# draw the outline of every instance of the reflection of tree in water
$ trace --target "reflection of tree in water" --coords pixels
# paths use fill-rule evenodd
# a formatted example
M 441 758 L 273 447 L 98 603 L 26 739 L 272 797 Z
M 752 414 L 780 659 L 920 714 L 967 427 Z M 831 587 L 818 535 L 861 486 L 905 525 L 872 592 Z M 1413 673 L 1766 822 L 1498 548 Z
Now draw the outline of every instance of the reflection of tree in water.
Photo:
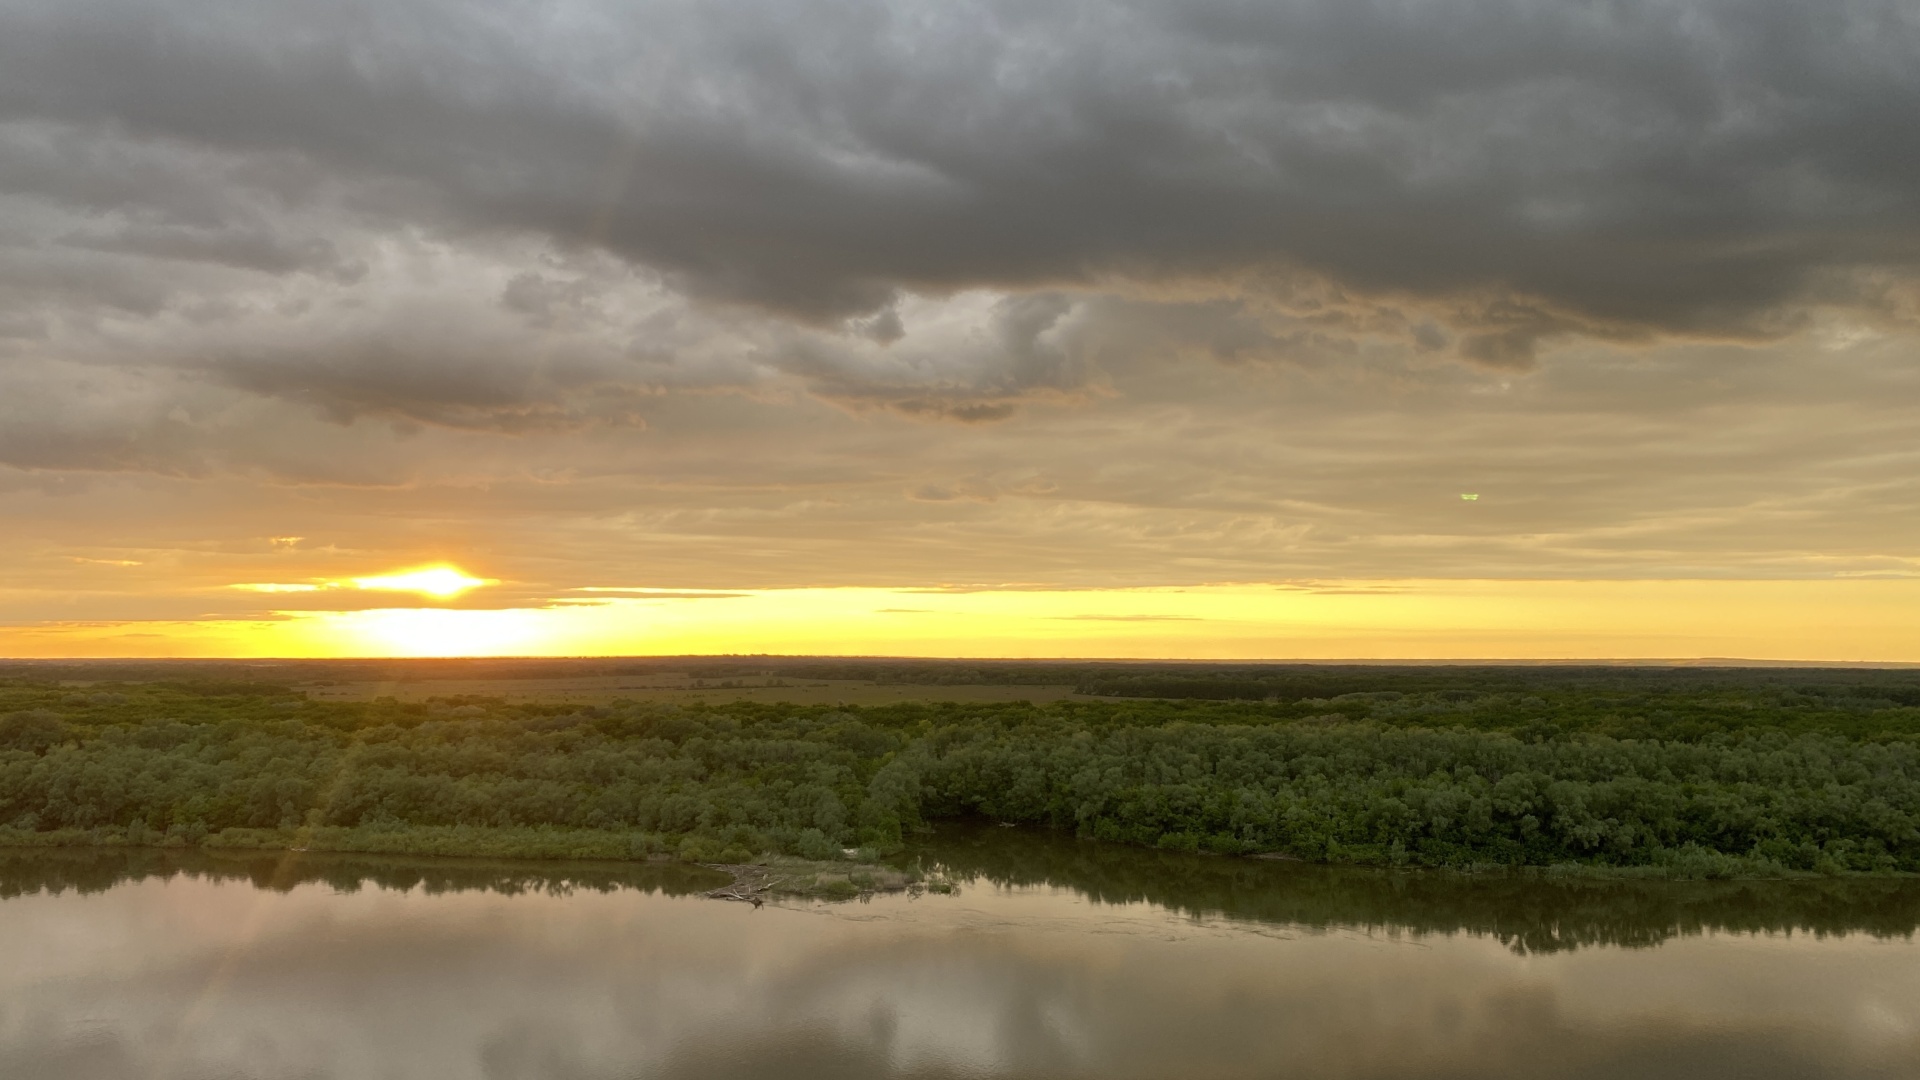
M 428 894 L 476 890 L 513 894 L 540 892 L 561 895 L 580 890 L 602 892 L 630 889 L 673 896 L 699 894 L 729 880 L 726 875 L 700 867 L 673 863 L 573 863 L 477 859 L 431 859 L 331 853 L 233 852 L 154 848 L 0 849 L 0 899 L 39 892 L 95 893 L 145 879 L 184 876 L 215 880 L 246 880 L 261 888 L 285 890 L 301 885 L 320 884 L 348 892 L 367 886 L 400 890 L 419 888 Z
M 1007 886 L 1055 886 L 1073 889 L 1100 903 L 1147 902 L 1184 913 L 1310 927 L 1489 935 L 1520 953 L 1554 952 L 1601 945 L 1642 947 L 1705 931 L 1847 934 L 1910 938 L 1920 926 L 1920 878 L 1870 877 L 1719 881 L 1674 881 L 1388 870 L 1196 855 L 1077 840 L 1063 833 L 954 825 L 919 843 L 909 856 L 944 868 L 956 878 Z M 480 890 L 505 894 L 632 890 L 676 896 L 698 895 L 726 879 L 712 870 L 672 863 L 578 863 L 312 853 L 228 852 L 150 848 L 0 849 L 0 898 L 40 892 L 96 892 L 150 878 L 189 877 L 241 881 L 281 890 L 312 883 L 350 892 L 368 886 L 435 893 Z
M 1082 841 L 1065 834 L 989 827 L 943 828 L 916 852 L 927 862 L 940 864 L 958 880 L 972 879 L 999 885 L 1051 885 L 1072 888 L 1101 903 L 1148 902 L 1185 913 L 1321 928 L 1348 928 L 1490 935 L 1520 953 L 1553 952 L 1600 945 L 1642 947 L 1708 931 L 1849 934 L 1910 938 L 1920 925 L 1920 878 L 1798 878 L 1783 880 L 1681 881 L 1554 876 L 1534 873 L 1469 874 L 1444 871 L 1398 871 L 1185 854 Z

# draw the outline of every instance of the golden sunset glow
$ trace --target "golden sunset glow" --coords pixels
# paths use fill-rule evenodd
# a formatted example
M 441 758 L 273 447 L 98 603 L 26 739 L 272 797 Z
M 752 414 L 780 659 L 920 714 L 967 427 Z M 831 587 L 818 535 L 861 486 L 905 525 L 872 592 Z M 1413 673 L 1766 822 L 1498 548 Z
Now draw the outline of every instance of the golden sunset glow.
M 337 589 L 352 589 L 382 592 L 411 592 L 442 599 L 456 597 L 472 589 L 498 583 L 491 579 L 474 578 L 455 568 L 447 566 L 437 566 L 391 574 L 313 583 L 240 583 L 230 587 L 242 591 L 266 594 L 286 594 L 315 593 Z
M 411 592 L 442 598 L 454 597 L 474 588 L 495 583 L 489 580 L 472 577 L 451 566 L 438 566 L 391 574 L 351 579 L 353 587 L 364 590 Z
M 552 646 L 567 637 L 562 626 L 553 625 L 549 612 L 541 609 L 474 610 L 416 609 L 384 609 L 302 616 L 289 627 L 291 640 L 314 651 L 295 655 L 356 655 L 426 657 L 553 654 Z
M 1 928 L 0 1077 L 240 1075 L 929 1076 L 1690 1075 L 1692 1067 L 1863 1080 L 1919 1068 L 1920 813 L 1920 0 L 520 0 L 0 0 L 0 905 L 53 927 Z M 1723 959 L 1748 993 L 1696 1023 L 1664 1005 Z M 1259 973 L 1285 1017 L 1220 965 L 1245 939 L 1284 946 Z M 1111 930 L 1072 971 L 1052 896 Z M 498 918 L 465 939 L 436 910 L 534 913 L 534 935 Z M 1451 972 L 1504 956 L 1526 977 L 1479 991 Z M 1795 985 L 1781 950 L 1860 958 Z M 141 898 L 219 931 L 194 953 Z M 1350 991 L 1315 964 L 1388 953 Z M 200 903 L 199 878 L 247 899 L 239 923 Z M 573 916 L 598 911 L 646 931 L 633 948 Z M 1191 986 L 1157 977 L 1179 951 L 1209 973 Z M 822 962 L 760 947 L 788 933 L 812 939 Z M 920 947 L 953 924 L 966 963 Z M 989 905 L 1045 932 L 1010 938 Z M 500 985 L 468 958 L 498 944 Z
M 1920 581 L 1459 581 L 1413 580 L 1101 590 L 791 589 L 702 594 L 620 589 L 601 599 L 493 609 L 395 608 L 281 611 L 262 619 L 54 625 L 0 629 L 0 648 L 15 655 L 346 656 L 780 654 L 1023 657 L 1392 659 L 1738 658 L 1899 663 L 1920 655 Z
M 1908 621 L 1882 616 L 1920 580 L 1920 260 L 1912 184 L 1883 150 L 1911 142 L 1905 42 L 1825 7 L 1774 53 L 1733 8 L 1591 20 L 1573 3 L 1518 20 L 1447 6 L 1256 8 L 1279 23 L 1245 39 L 1105 0 L 1024 19 L 909 19 L 879 37 L 821 14 L 781 28 L 783 44 L 834 63 L 760 63 L 762 17 L 702 3 L 664 20 L 631 5 L 532 21 L 446 4 L 379 30 L 394 47 L 365 53 L 354 23 L 259 6 L 253 30 L 145 4 L 138 34 L 72 3 L 28 0 L 5 42 L 45 63 L 1 134 L 0 217 L 0 635 L 29 651 L 285 654 L 752 650 L 1205 656 L 1857 656 L 1920 661 Z M 1589 37 L 1577 75 L 1526 57 L 1538 41 Z M 1406 65 L 1406 47 L 1481 42 L 1444 63 Z M 119 78 L 62 57 L 95 37 Z M 1890 51 L 1882 63 L 1818 44 L 1851 35 Z

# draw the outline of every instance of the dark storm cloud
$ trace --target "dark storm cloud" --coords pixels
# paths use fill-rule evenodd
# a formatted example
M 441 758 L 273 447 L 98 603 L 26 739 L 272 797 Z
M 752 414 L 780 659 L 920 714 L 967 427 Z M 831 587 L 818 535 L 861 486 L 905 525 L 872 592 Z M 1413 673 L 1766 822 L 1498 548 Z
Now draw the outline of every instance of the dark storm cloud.
M 123 227 L 107 232 L 70 234 L 61 242 L 79 249 L 143 256 L 153 259 L 210 263 L 273 274 L 283 274 L 302 270 L 335 272 L 350 280 L 355 276 L 354 268 L 342 265 L 332 244 L 323 238 L 310 238 L 291 242 L 264 229 L 235 228 L 200 230 L 169 226 Z
M 474 340 L 445 343 L 379 339 L 335 343 L 325 348 L 220 358 L 207 366 L 208 373 L 225 385 L 310 405 L 329 419 L 345 425 L 365 416 L 463 429 L 507 433 L 562 430 L 593 424 L 644 425 L 637 406 L 651 395 L 646 387 L 617 365 L 575 364 L 519 355 Z
M 1009 418 L 1022 401 L 1071 396 L 1082 389 L 1088 376 L 1085 334 L 1078 324 L 1097 313 L 1100 305 L 1081 304 L 1052 292 L 1009 296 L 991 305 L 962 335 L 929 334 L 926 344 L 916 339 L 896 346 L 905 336 L 898 313 L 891 307 L 856 327 L 853 341 L 821 335 L 794 334 L 766 354 L 768 365 L 806 380 L 815 396 L 856 409 L 877 407 L 908 415 L 970 423 L 988 423 Z
M 198 234 L 181 231 L 194 199 L 171 185 L 115 187 L 74 162 L 163 145 L 231 155 L 227 176 L 270 162 L 344 186 L 351 213 L 429 229 L 521 231 L 607 249 L 695 295 L 745 303 L 824 325 L 859 316 L 870 338 L 898 336 L 885 314 L 900 292 L 1190 280 L 1252 272 L 1302 274 L 1426 306 L 1455 333 L 1419 332 L 1493 366 L 1527 364 L 1539 339 L 1582 334 L 1629 340 L 1667 333 L 1758 336 L 1791 329 L 1801 304 L 1870 302 L 1862 272 L 1909 273 L 1920 260 L 1919 16 L 1898 0 L 1393 4 L 1349 0 L 1152 3 L 661 2 L 635 5 L 302 2 L 276 5 L 15 0 L 0 10 L 0 119 L 93 147 L 0 172 L 0 182 L 153 219 L 117 242 L 144 251 L 194 251 L 275 272 L 351 261 L 308 244 L 247 243 L 207 195 Z
M 636 0 L 284 0 L 0 0 L 0 533 L 24 557 L 1 578 L 50 597 L 108 570 L 66 556 L 200 566 L 201 545 L 306 536 L 331 557 L 399 568 L 489 545 L 487 576 L 575 585 L 637 580 L 676 587 L 1021 582 L 1044 587 L 1424 576 L 1773 576 L 1914 573 L 1916 344 L 1920 330 L 1920 15 L 1911 3 L 1180 0 Z M 297 574 L 206 557 L 213 586 L 334 574 L 322 558 Z

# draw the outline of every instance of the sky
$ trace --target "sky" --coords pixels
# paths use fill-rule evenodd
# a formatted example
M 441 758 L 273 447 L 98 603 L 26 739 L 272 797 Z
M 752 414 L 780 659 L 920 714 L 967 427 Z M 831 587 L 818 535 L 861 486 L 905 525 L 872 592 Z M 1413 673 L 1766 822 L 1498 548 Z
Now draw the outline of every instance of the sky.
M 1373 657 L 1692 657 L 1920 661 L 1920 8 L 1901 0 L 1004 0 L 284 0 L 0 0 L 0 656 L 754 652 L 1004 656 Z

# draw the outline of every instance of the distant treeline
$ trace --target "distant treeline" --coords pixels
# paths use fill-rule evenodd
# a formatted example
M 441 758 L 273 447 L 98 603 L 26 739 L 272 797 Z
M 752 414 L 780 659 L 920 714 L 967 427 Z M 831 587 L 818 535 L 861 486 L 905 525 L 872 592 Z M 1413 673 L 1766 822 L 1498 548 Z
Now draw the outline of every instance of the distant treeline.
M 145 684 L 182 681 L 276 687 L 299 683 L 382 682 L 678 676 L 710 680 L 772 677 L 931 685 L 1069 685 L 1098 672 L 1114 670 L 1162 670 L 1166 665 L 1048 661 L 996 661 L 764 656 L 686 656 L 678 657 L 317 659 L 313 660 L 83 660 L 29 661 L 0 659 L 0 679 L 47 684 L 75 682 Z
M 1658 694 L 1794 688 L 1819 697 L 1840 691 L 1859 696 L 1880 695 L 1905 704 L 1920 704 L 1920 668 L 1733 667 L 1609 664 L 1416 665 L 1248 662 L 927 659 L 740 655 L 661 657 L 330 659 L 304 660 L 0 660 L 0 680 L 53 686 L 77 681 L 103 685 L 174 683 L 275 688 L 314 683 L 653 677 L 667 675 L 709 680 L 775 678 L 858 681 L 911 685 L 1071 685 L 1085 695 L 1233 700 L 1291 700 L 1373 692 L 1530 693 L 1553 689 L 1648 692 Z
M 1481 706 L 1490 701 L 1527 699 L 1530 707 L 1572 712 L 1587 718 L 1608 711 L 1645 715 L 1665 711 L 1752 710 L 1769 723 L 1810 707 L 1854 712 L 1920 706 L 1920 670 L 1766 668 L 1744 669 L 1641 666 L 1370 667 L 1343 665 L 1269 665 L 1186 667 L 1154 666 L 1104 668 L 1078 675 L 1076 692 L 1088 695 L 1182 699 L 1296 702 L 1378 695 L 1417 696 L 1444 712 L 1450 706 Z
M 258 684 L 124 684 L 80 691 L 31 682 L 0 686 L 0 843 L 311 846 L 353 850 L 739 860 L 768 849 L 822 859 L 852 847 L 892 850 L 930 821 L 969 818 L 1048 826 L 1086 837 L 1181 850 L 1397 865 L 1586 865 L 1705 877 L 1781 870 L 1920 872 L 1920 708 L 1900 700 L 1906 685 L 1870 672 L 1722 674 L 1664 681 L 1609 672 L 1473 683 L 1470 672 L 1428 669 L 1435 686 L 1402 681 L 1339 694 L 1255 702 L 1070 700 L 1049 705 L 914 703 L 858 708 L 782 704 L 551 706 L 486 700 L 323 702 Z

